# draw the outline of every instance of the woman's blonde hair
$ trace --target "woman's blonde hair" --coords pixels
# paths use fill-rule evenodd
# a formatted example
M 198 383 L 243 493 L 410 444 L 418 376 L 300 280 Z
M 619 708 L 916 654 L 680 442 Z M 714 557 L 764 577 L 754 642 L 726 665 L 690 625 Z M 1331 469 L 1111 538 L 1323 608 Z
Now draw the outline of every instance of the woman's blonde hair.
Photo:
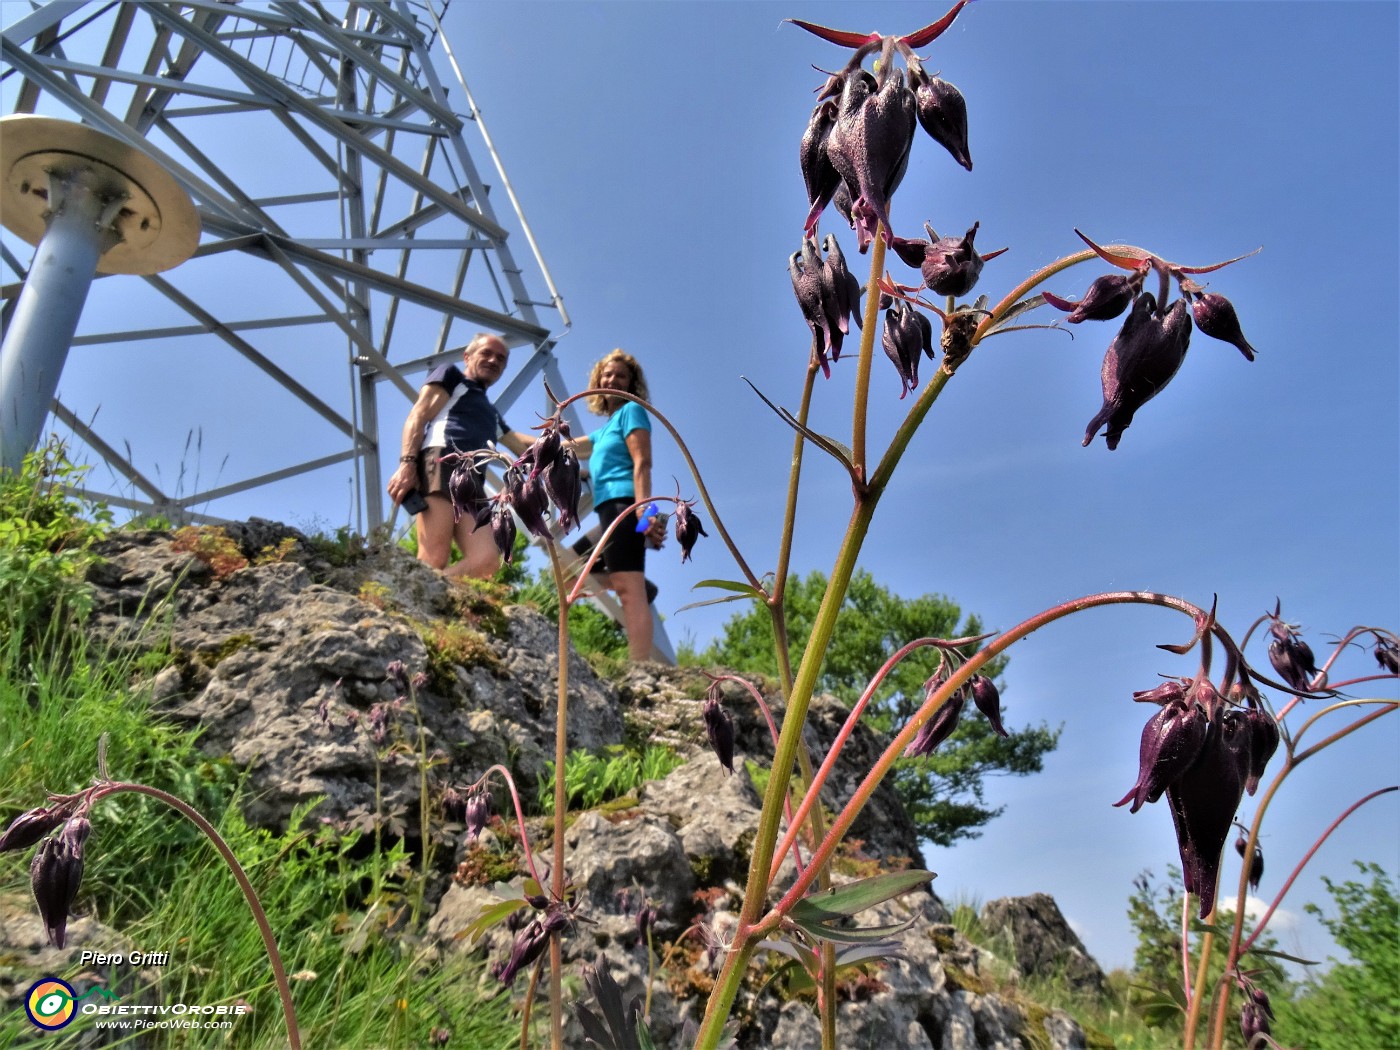
M 649 399 L 648 389 L 642 368 L 635 358 L 620 348 L 614 350 L 595 363 L 589 375 L 588 387 L 594 388 L 599 386 L 602 374 L 609 364 L 619 362 L 625 365 L 631 373 L 632 379 L 628 392 L 642 399 Z M 589 409 L 596 414 L 603 415 L 610 414 L 607 405 L 607 398 L 601 394 L 594 394 L 586 399 Z

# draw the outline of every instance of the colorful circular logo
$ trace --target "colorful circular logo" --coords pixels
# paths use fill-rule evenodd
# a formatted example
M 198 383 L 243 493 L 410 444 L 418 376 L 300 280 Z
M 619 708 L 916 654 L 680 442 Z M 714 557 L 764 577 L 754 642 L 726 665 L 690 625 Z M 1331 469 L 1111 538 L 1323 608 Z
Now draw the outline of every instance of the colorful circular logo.
M 57 978 L 45 977 L 31 986 L 26 996 L 25 1007 L 29 1020 L 39 1028 L 52 1031 L 63 1028 L 71 1022 L 75 1014 L 75 991 L 69 984 Z

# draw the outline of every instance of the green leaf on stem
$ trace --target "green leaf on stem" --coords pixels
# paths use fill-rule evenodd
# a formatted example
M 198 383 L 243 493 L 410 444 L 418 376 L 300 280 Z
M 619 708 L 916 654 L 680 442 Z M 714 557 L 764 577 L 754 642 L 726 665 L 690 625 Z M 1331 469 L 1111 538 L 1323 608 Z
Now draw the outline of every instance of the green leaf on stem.
M 490 928 L 504 921 L 512 914 L 527 904 L 525 900 L 517 898 L 498 903 L 485 908 L 476 919 L 455 936 L 459 939 L 465 939 L 470 943 L 476 941 Z
M 737 592 L 749 596 L 761 599 L 766 596 L 747 582 L 739 581 L 712 579 L 706 579 L 693 584 L 692 589 L 707 587 Z
M 846 916 L 825 913 L 826 922 L 819 918 L 823 913 L 816 911 L 806 911 L 801 919 L 796 917 L 798 909 L 794 908 L 788 919 L 813 938 L 847 944 L 870 944 L 878 942 L 885 942 L 909 929 L 917 916 L 912 916 L 903 922 L 872 927 L 843 927 L 835 924 L 846 920 Z
M 814 914 L 818 916 L 817 921 L 824 921 L 836 916 L 851 917 L 875 905 L 902 895 L 933 880 L 937 876 L 932 871 L 914 870 L 884 873 L 807 896 L 797 903 L 788 916 L 797 922 L 801 914 Z
M 1251 948 L 1242 954 L 1260 957 L 1276 958 L 1302 965 L 1311 966 L 1319 965 L 1318 961 L 1305 959 L 1278 950 L 1255 948 Z
M 742 377 L 760 398 L 782 419 L 818 447 L 834 457 L 854 475 L 854 456 L 849 447 L 834 439 L 816 432 L 802 423 L 789 411 L 772 403 L 747 377 Z

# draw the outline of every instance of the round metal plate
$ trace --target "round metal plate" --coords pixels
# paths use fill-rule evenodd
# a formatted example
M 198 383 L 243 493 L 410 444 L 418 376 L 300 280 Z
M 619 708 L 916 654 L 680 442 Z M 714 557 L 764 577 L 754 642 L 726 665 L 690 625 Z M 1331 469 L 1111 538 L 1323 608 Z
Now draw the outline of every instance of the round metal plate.
M 188 194 L 159 164 L 136 148 L 86 126 L 52 118 L 23 114 L 0 117 L 0 155 L 14 158 L 0 183 L 0 219 L 8 229 L 32 244 L 37 244 L 45 232 L 50 172 L 83 172 L 89 186 L 105 194 L 119 192 L 128 195 L 115 222 L 124 239 L 101 256 L 96 267 L 98 273 L 152 274 L 172 268 L 190 257 L 199 245 L 200 221 Z

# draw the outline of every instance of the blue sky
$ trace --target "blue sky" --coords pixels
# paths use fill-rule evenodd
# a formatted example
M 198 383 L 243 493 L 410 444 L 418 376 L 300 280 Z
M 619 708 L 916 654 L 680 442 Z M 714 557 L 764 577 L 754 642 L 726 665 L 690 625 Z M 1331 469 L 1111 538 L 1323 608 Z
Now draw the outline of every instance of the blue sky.
M 917 437 L 873 528 L 862 565 L 901 594 L 945 593 L 994 627 L 1008 627 L 1061 600 L 1110 588 L 1153 588 L 1207 604 L 1218 593 L 1223 623 L 1240 629 L 1279 599 L 1316 649 L 1357 622 L 1400 627 L 1400 434 L 1397 320 L 1397 49 L 1400 8 L 1388 3 L 1050 3 L 977 1 L 925 55 L 967 98 L 974 170 L 967 174 L 921 132 L 893 211 L 897 233 L 918 237 L 926 219 L 943 235 L 980 221 L 979 247 L 1012 249 L 987 265 L 977 290 L 997 299 L 1032 270 L 1078 248 L 1075 226 L 1102 242 L 1131 242 L 1185 264 L 1210 263 L 1264 246 L 1261 254 L 1206 278 L 1235 303 L 1258 361 L 1197 333 L 1181 374 L 1138 415 L 1116 452 L 1079 442 L 1100 401 L 1099 364 L 1113 324 L 993 338 L 959 372 Z M 795 408 L 809 342 L 786 272 L 807 206 L 796 153 L 821 73 L 844 62 L 846 53 L 780 21 L 790 16 L 859 31 L 909 32 L 944 13 L 941 5 L 890 3 L 457 3 L 444 26 L 575 323 L 559 347 L 565 377 L 578 389 L 596 357 L 619 345 L 643 361 L 655 401 L 687 435 L 726 521 L 759 571 L 773 564 L 791 435 L 739 378 Z M 1124 916 L 1133 876 L 1147 867 L 1161 875 L 1177 855 L 1164 804 L 1131 815 L 1109 806 L 1133 783 L 1143 710 L 1128 699 L 1163 674 L 1191 674 L 1196 663 L 1153 648 L 1185 637 L 1185 621 L 1160 610 L 1089 612 L 1013 648 L 1004 694 L 1009 721 L 1064 723 L 1062 743 L 1038 778 L 993 783 L 990 797 L 1008 810 L 978 841 L 927 855 L 945 899 L 1050 891 L 1104 964 L 1127 963 L 1132 947 Z M 1300 768 L 1265 823 L 1268 895 L 1339 810 L 1366 792 L 1396 781 L 1400 734 L 1393 723 Z M 235 443 L 207 436 L 200 469 L 244 476 L 269 467 L 287 434 L 224 373 L 185 388 L 216 417 L 239 416 L 255 433 Z M 1289 911 L 1325 898 L 1316 874 L 1347 878 L 1352 857 L 1400 868 L 1400 807 L 1393 795 L 1372 805 L 1328 843 L 1290 898 Z M 696 580 L 733 573 L 721 545 L 702 543 L 684 568 L 673 545 L 649 566 L 672 639 L 710 640 L 726 609 L 679 612 Z M 843 474 L 814 455 L 805 478 L 794 569 L 828 568 L 850 506 Z M 347 520 L 344 478 L 229 500 L 216 511 L 333 529 Z M 123 398 L 142 404 L 138 388 L 71 365 L 61 389 L 73 403 L 121 417 Z M 131 442 L 170 476 L 181 462 L 184 427 L 162 429 L 147 405 L 124 423 Z M 817 392 L 816 428 L 844 436 L 854 369 L 844 359 Z M 897 375 L 876 350 L 872 443 L 889 437 L 903 413 Z M 1049 287 L 1075 299 L 1102 268 L 1086 264 Z M 1295 935 L 1304 954 L 1327 951 L 1317 926 L 1302 920 Z M 659 487 L 684 468 L 675 451 L 658 441 Z M 829 215 L 855 273 L 865 275 L 850 233 Z M 1360 651 L 1348 658 L 1360 674 L 1375 665 Z M 175 356 L 151 360 L 154 371 L 181 366 Z

